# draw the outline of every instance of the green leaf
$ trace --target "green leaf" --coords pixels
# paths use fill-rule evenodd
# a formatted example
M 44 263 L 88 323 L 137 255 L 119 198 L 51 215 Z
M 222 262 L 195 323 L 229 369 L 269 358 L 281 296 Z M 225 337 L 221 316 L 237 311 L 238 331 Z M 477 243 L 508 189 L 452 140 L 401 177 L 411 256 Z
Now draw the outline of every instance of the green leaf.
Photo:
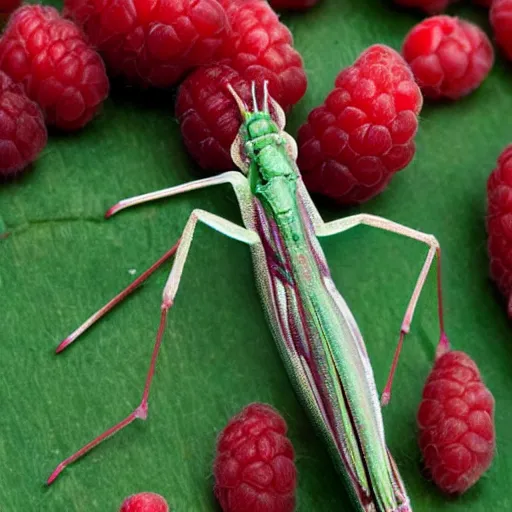
M 127 211 L 108 221 L 102 220 L 105 209 L 121 198 L 189 181 L 197 174 L 182 145 L 170 94 L 116 88 L 100 116 L 82 132 L 74 135 L 51 135 L 49 145 L 32 170 L 13 183 L 2 184 L 0 191 L 0 222 L 12 235 L 0 242 L 1 375 L 0 458 L 0 507 L 2 511 L 72 512 L 115 511 L 125 496 L 143 490 L 161 492 L 177 512 L 219 510 L 212 493 L 211 467 L 217 434 L 231 416 L 252 401 L 268 402 L 284 414 L 297 455 L 299 511 L 351 510 L 347 494 L 325 450 L 293 393 L 263 315 L 254 283 L 249 249 L 199 226 L 165 338 L 150 401 L 149 420 L 134 424 L 67 469 L 50 489 L 42 484 L 58 462 L 138 406 L 157 327 L 161 293 L 170 264 L 61 356 L 52 353 L 58 342 L 174 244 L 195 206 L 241 222 L 233 194 L 228 187 L 206 190 Z M 496 399 L 497 454 L 491 470 L 463 498 L 447 499 L 422 475 L 415 420 L 423 383 L 431 367 L 438 335 L 434 277 L 430 278 L 405 345 L 391 403 L 384 411 L 387 439 L 405 481 L 415 512 L 510 510 L 508 457 L 512 456 L 510 389 L 512 344 L 504 304 L 489 281 L 484 220 L 487 177 L 512 134 L 512 72 L 500 57 L 484 86 L 460 102 L 426 106 L 422 114 L 415 161 L 393 179 L 387 191 L 358 210 L 321 209 L 327 220 L 358 211 L 375 213 L 437 236 L 442 246 L 447 333 L 454 347 L 466 351 L 475 359 Z M 364 228 L 322 242 L 336 282 L 355 314 L 367 342 L 379 389 L 384 385 L 405 307 L 427 250 L 421 244 Z M 404 35 L 421 17 L 386 3 L 367 0 L 322 0 L 316 8 L 301 14 L 282 16 L 293 32 L 309 76 L 309 90 L 288 121 L 293 136 L 311 108 L 323 101 L 340 69 L 348 65 L 370 44 L 381 42 L 399 49 Z M 486 26 L 486 11 L 457 5 L 451 11 Z

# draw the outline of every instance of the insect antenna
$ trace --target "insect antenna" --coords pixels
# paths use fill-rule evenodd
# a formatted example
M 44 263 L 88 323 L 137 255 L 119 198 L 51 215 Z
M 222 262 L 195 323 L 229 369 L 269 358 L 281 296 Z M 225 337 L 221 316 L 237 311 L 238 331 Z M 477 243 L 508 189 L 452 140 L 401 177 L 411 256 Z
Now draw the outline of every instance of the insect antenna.
M 239 96 L 231 85 L 232 84 L 227 84 L 227 88 L 234 99 L 238 107 L 240 112 L 245 119 L 249 118 L 248 108 L 244 101 Z
M 251 90 L 253 106 L 253 112 L 259 112 L 256 95 L 256 84 L 254 80 L 251 85 Z
M 263 84 L 263 92 L 264 96 L 263 97 L 263 112 L 268 114 L 269 110 L 269 101 L 268 84 L 268 80 L 265 80 Z

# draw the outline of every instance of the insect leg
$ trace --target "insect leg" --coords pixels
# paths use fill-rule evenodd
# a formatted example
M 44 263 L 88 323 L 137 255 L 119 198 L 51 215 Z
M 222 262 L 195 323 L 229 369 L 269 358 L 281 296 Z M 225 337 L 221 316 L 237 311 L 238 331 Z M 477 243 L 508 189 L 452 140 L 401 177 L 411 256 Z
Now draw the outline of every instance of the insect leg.
M 179 244 L 179 241 L 148 269 L 144 272 L 128 286 L 101 308 L 87 319 L 87 320 L 63 340 L 56 349 L 56 353 L 60 353 L 72 343 L 81 335 L 95 323 L 104 316 L 136 289 L 145 281 L 161 266 L 175 254 Z
M 105 216 L 107 219 L 121 210 L 140 204 L 147 202 L 177 195 L 183 193 L 204 188 L 211 186 L 230 183 L 234 189 L 240 204 L 247 202 L 250 195 L 250 190 L 246 177 L 239 172 L 235 171 L 229 171 L 216 176 L 211 177 L 190 182 L 164 189 L 125 199 L 120 201 L 113 206 L 106 212 Z
M 213 214 L 196 208 L 192 213 L 183 232 L 171 272 L 164 289 L 163 296 L 163 306 L 171 307 L 178 288 L 186 258 L 191 245 L 196 224 L 200 221 L 231 238 L 241 241 L 250 245 L 260 243 L 259 236 L 254 232 L 239 226 L 225 219 Z
M 230 171 L 217 176 L 180 185 L 159 191 L 146 194 L 121 201 L 108 210 L 106 214 L 107 218 L 121 210 L 137 204 L 166 197 L 177 195 L 181 193 L 220 184 L 231 183 L 235 191 L 242 213 L 248 219 L 252 219 L 252 207 L 251 196 L 249 186 L 246 178 L 240 172 Z M 172 249 L 165 254 L 151 267 L 138 278 L 129 286 L 94 314 L 72 333 L 61 342 L 55 351 L 59 353 L 72 343 L 84 332 L 139 286 L 144 281 L 158 268 L 173 255 L 177 248 L 177 243 Z
M 148 399 L 151 385 L 155 370 L 156 361 L 163 338 L 168 312 L 172 305 L 177 291 L 185 263 L 192 241 L 195 228 L 198 220 L 227 236 L 246 243 L 252 245 L 260 242 L 259 236 L 255 233 L 218 216 L 202 210 L 196 209 L 192 213 L 188 220 L 179 243 L 172 269 L 163 294 L 160 321 L 142 396 L 141 402 L 137 408 L 124 419 L 110 428 L 59 464 L 47 480 L 47 484 L 51 485 L 66 467 L 87 453 L 106 439 L 112 436 L 137 419 L 146 419 L 148 412 Z
M 437 254 L 437 279 L 438 301 L 438 311 L 440 331 L 440 339 L 438 345 L 438 353 L 447 350 L 449 343 L 444 330 L 441 279 L 441 252 L 439 244 L 434 236 L 420 232 L 402 225 L 380 217 L 368 214 L 356 215 L 326 223 L 317 228 L 317 236 L 321 237 L 337 234 L 362 224 L 392 232 L 426 243 L 429 247 L 425 262 L 419 275 L 402 322 L 399 339 L 394 356 L 388 379 L 381 398 L 382 405 L 387 405 L 390 399 L 392 383 L 405 336 L 409 332 L 411 323 L 418 300 L 434 258 Z

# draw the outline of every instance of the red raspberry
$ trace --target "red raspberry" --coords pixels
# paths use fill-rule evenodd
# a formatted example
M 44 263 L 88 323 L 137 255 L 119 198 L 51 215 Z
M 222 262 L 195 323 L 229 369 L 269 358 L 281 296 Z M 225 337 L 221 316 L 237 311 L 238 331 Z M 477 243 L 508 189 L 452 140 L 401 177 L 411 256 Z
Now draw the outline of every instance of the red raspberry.
M 11 177 L 30 163 L 35 160 L 46 144 L 47 140 L 47 134 L 42 112 L 37 105 L 26 96 L 21 86 L 15 83 L 4 73 L 0 71 L 0 177 Z
M 148 492 L 144 492 L 127 497 L 124 501 L 119 512 L 169 512 L 169 508 L 165 499 L 161 496 L 157 494 Z
M 299 130 L 298 136 L 299 156 L 298 163 L 306 185 L 311 192 L 325 195 L 342 204 L 354 204 L 364 202 L 381 192 L 387 185 L 395 173 L 406 166 L 414 156 L 415 148 L 413 140 L 418 126 L 418 117 L 422 104 L 422 95 L 408 67 L 399 54 L 385 45 L 374 45 L 363 52 L 355 63 L 341 72 L 336 79 L 335 86 L 323 105 L 314 109 L 308 116 L 308 120 Z
M 22 83 L 28 96 L 39 104 L 45 115 L 47 124 L 67 130 L 72 130 L 80 128 L 90 121 L 108 94 L 109 85 L 103 62 L 97 53 L 88 46 L 80 29 L 70 22 L 61 18 L 57 10 L 52 7 L 34 5 L 20 8 L 13 15 L 0 42 L 0 68 L 8 74 L 16 81 Z
M 286 111 L 301 99 L 307 89 L 307 79 L 300 54 L 293 47 L 293 37 L 287 27 L 280 22 L 278 16 L 265 1 L 257 0 L 249 0 L 234 3 L 227 10 L 228 16 L 233 32 L 225 47 L 223 54 L 224 58 L 223 63 L 228 64 L 249 82 L 255 81 L 262 84 L 265 79 L 269 81 L 269 93 Z
M 494 398 L 482 381 L 478 368 L 468 355 L 459 351 L 449 351 L 438 357 L 425 385 L 417 419 L 420 431 L 419 442 L 425 465 L 435 483 L 444 491 L 450 493 L 462 493 L 472 486 L 489 467 L 493 458 L 495 447 L 494 414 Z
M 65 0 L 64 13 L 83 27 L 91 42 L 103 56 L 111 73 L 115 75 L 122 75 L 130 82 L 145 86 L 167 87 L 176 83 L 185 72 L 196 66 L 212 63 L 227 37 L 229 26 L 223 6 L 213 0 Z
M 490 41 L 484 32 L 474 24 L 454 17 L 444 16 L 436 16 L 427 19 L 415 26 L 405 38 L 403 49 L 404 58 L 408 62 L 425 97 L 436 99 L 441 98 L 457 99 L 470 93 L 481 84 L 491 69 L 494 61 L 494 53 Z
M 294 451 L 290 441 L 285 435 L 287 430 L 286 423 L 274 409 L 267 405 L 254 403 L 248 406 L 231 419 L 219 437 L 217 445 L 217 453 L 214 465 L 215 486 L 214 490 L 224 512 L 292 512 L 295 508 L 296 470 L 294 463 Z
M 184 143 L 189 152 L 202 168 L 210 172 L 232 170 L 233 164 L 230 154 L 230 148 L 240 128 L 240 115 L 239 110 L 227 87 L 230 83 L 244 101 L 249 104 L 251 97 L 250 86 L 238 73 L 228 66 L 224 65 L 217 65 L 198 69 L 186 78 L 179 89 L 175 111 L 179 122 Z
M 274 10 L 302 10 L 310 8 L 317 4 L 319 0 L 269 0 L 269 3 Z
M 512 60 L 512 0 L 493 0 L 492 3 L 490 13 L 490 20 L 497 43 L 502 49 L 509 60 Z
M 497 166 L 490 175 L 487 184 L 488 205 L 487 212 L 488 249 L 490 260 L 490 272 L 492 279 L 496 282 L 499 289 L 508 301 L 508 314 L 512 319 L 512 144 L 507 146 L 498 158 Z

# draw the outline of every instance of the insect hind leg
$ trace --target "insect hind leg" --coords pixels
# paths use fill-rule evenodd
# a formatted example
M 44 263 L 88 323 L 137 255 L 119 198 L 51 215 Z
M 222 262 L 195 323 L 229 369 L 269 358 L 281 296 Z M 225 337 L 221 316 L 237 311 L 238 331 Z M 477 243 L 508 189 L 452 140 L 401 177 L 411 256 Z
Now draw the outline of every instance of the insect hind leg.
M 317 236 L 321 237 L 334 235 L 360 225 L 365 225 L 388 231 L 420 241 L 428 245 L 429 249 L 425 262 L 419 275 L 401 325 L 400 334 L 388 379 L 381 398 L 382 405 L 386 405 L 390 402 L 392 384 L 405 336 L 409 331 L 415 309 L 428 274 L 434 259 L 437 255 L 437 278 L 438 310 L 440 337 L 436 353 L 441 354 L 449 348 L 449 342 L 444 330 L 444 323 L 441 278 L 441 250 L 437 239 L 433 236 L 407 227 L 384 218 L 368 214 L 358 214 L 315 226 Z
M 88 443 L 75 453 L 60 463 L 47 480 L 47 485 L 51 485 L 66 467 L 76 461 L 108 438 L 119 432 L 137 419 L 146 419 L 148 412 L 148 400 L 151 386 L 155 371 L 156 362 L 162 342 L 169 310 L 172 306 L 178 289 L 186 259 L 193 239 L 194 231 L 199 220 L 216 230 L 232 238 L 252 245 L 260 242 L 259 236 L 254 232 L 241 227 L 227 220 L 203 210 L 196 209 L 190 215 L 177 248 L 175 260 L 163 293 L 160 322 L 157 333 L 141 401 L 137 408 L 125 418 Z

